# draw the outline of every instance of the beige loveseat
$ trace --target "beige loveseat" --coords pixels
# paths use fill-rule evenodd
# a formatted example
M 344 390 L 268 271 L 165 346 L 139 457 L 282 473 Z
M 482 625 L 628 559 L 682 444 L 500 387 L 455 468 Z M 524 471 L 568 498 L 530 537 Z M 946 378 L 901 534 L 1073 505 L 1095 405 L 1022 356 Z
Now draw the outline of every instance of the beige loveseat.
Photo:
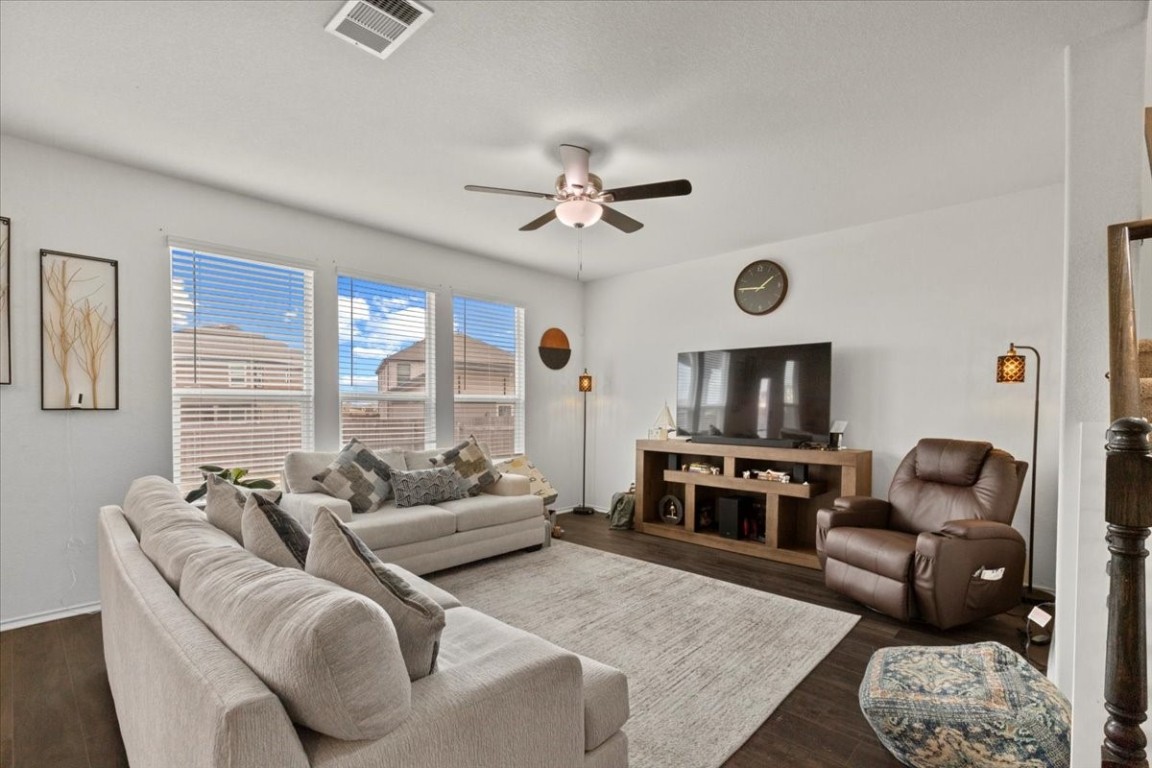
M 530 493 L 529 478 L 507 473 L 476 496 L 430 505 L 399 508 L 393 499 L 368 513 L 354 514 L 349 502 L 329 496 L 314 478 L 334 460 L 338 453 L 295 451 L 286 455 L 282 479 L 285 492 L 279 504 L 309 532 L 318 510 L 327 506 L 385 562 L 397 564 L 419 575 L 522 549 L 541 546 L 548 535 L 541 498 Z M 406 470 L 426 469 L 433 466 L 430 460 L 439 450 L 423 451 L 385 451 L 376 453 L 395 469 Z
M 213 526 L 164 478 L 148 477 L 135 481 L 122 507 L 103 507 L 98 525 L 105 661 L 123 739 L 132 768 L 384 768 L 530 767 L 621 768 L 627 765 L 627 738 L 620 729 L 628 716 L 627 681 L 620 671 L 572 653 L 459 604 L 451 595 L 408 573 L 408 582 L 446 608 L 436 671 L 411 683 L 402 675 L 389 712 L 389 732 L 379 738 L 351 741 L 324 735 L 291 721 L 292 702 L 284 703 L 241 658 L 244 642 L 233 651 L 181 600 L 229 568 L 245 572 L 293 571 L 295 581 L 312 579 L 327 598 L 342 598 L 386 631 L 372 634 L 384 657 L 397 657 L 389 616 L 365 598 L 301 572 L 267 565 Z M 345 675 L 369 680 L 388 659 L 365 655 L 363 626 L 348 628 L 356 642 L 342 665 Z M 295 646 L 276 649 L 302 669 L 315 659 Z M 263 644 L 281 636 L 274 627 L 250 627 Z M 333 626 L 320 624 L 325 646 L 331 649 Z M 320 679 L 340 677 L 323 666 Z M 241 628 L 233 626 L 221 634 L 234 638 Z M 306 623 L 309 616 L 275 618 Z M 301 598 L 301 609 L 316 605 Z

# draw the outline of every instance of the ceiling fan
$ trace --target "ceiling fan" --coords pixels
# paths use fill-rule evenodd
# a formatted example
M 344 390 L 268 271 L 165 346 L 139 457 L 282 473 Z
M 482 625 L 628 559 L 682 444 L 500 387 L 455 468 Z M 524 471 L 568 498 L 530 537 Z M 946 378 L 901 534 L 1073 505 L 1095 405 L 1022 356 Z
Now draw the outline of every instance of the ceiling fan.
M 643 228 L 642 223 L 608 206 L 607 204 L 654 198 L 689 195 L 692 190 L 691 183 L 685 179 L 609 189 L 605 189 L 600 177 L 588 171 L 590 150 L 576 145 L 560 144 L 560 157 L 564 172 L 556 178 L 554 194 L 472 185 L 466 185 L 464 190 L 537 198 L 557 202 L 555 208 L 521 227 L 520 231 L 536 230 L 555 219 L 568 226 L 580 229 L 602 220 L 627 234 Z

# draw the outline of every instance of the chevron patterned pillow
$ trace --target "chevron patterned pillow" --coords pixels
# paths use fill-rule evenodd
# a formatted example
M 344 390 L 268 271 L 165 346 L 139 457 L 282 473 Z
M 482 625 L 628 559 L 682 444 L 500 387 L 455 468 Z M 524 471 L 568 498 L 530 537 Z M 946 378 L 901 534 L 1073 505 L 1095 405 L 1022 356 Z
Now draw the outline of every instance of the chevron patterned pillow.
M 458 475 L 452 467 L 434 467 L 436 468 L 407 471 L 392 470 L 391 478 L 398 507 L 408 507 L 454 500 L 466 497 L 466 492 L 461 489 Z
M 313 477 L 329 495 L 348 501 L 355 513 L 367 512 L 384 502 L 390 492 L 389 479 L 393 469 L 356 438 L 352 438 L 327 468 Z

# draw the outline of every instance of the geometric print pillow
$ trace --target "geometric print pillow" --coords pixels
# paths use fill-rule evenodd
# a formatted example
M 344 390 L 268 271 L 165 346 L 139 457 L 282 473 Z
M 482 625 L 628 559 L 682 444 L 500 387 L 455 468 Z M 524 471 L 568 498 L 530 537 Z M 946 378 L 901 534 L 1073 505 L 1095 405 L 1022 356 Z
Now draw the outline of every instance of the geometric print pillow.
M 397 507 L 401 508 L 422 505 L 427 505 L 464 498 L 467 493 L 460 487 L 459 476 L 451 467 L 433 467 L 435 468 L 406 471 L 394 470 L 391 477 L 394 488 Z
M 434 466 L 452 467 L 460 477 L 460 487 L 469 496 L 478 495 L 483 488 L 496 482 L 502 474 L 496 470 L 491 460 L 477 442 L 473 435 L 466 440 L 430 459 Z
M 329 495 L 349 501 L 354 513 L 367 512 L 382 503 L 388 496 L 391 490 L 389 482 L 392 470 L 390 466 L 374 454 L 370 448 L 353 437 L 326 469 L 313 477 Z

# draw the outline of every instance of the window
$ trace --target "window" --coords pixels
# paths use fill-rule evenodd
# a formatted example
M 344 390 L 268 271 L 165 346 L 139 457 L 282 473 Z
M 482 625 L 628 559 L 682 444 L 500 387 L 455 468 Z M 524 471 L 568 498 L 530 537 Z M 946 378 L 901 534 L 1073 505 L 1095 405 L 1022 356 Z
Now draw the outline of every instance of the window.
M 186 491 L 203 481 L 198 467 L 206 464 L 247 468 L 253 477 L 278 478 L 286 452 L 313 447 L 313 275 L 311 270 L 175 247 L 171 247 L 172 380 L 174 479 Z
M 492 456 L 507 456 L 524 451 L 524 311 L 521 307 L 457 296 L 453 300 L 454 420 L 454 438 L 457 443 L 472 435 L 487 447 Z
M 338 277 L 339 335 L 339 373 L 342 441 L 355 437 L 373 448 L 402 448 L 422 450 L 436 445 L 434 294 L 426 290 L 386 284 L 342 275 Z

